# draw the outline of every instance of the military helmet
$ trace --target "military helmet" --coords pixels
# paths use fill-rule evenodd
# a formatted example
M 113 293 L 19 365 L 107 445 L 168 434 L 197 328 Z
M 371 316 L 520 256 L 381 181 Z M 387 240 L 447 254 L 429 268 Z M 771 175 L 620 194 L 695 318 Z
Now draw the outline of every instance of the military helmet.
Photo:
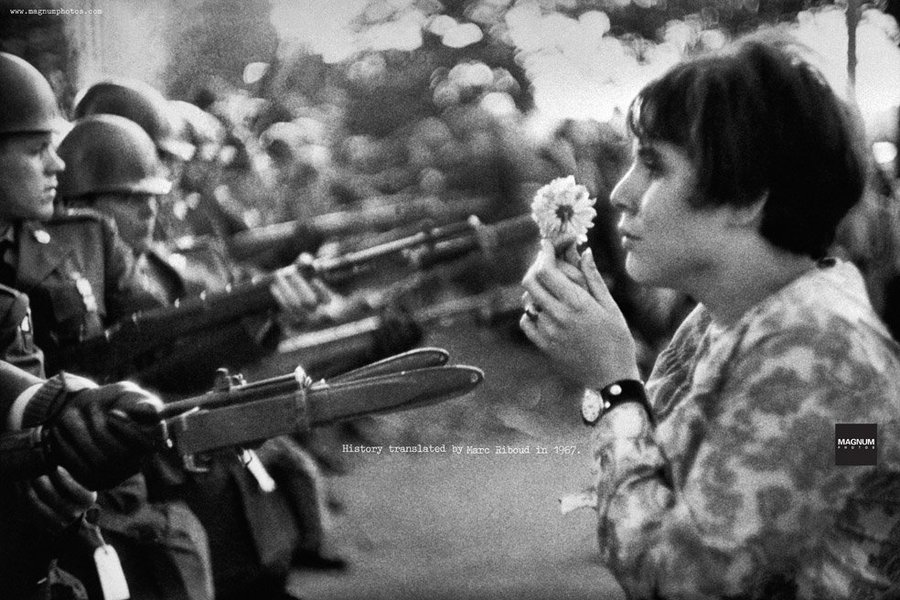
M 62 120 L 59 112 L 56 98 L 50 85 L 43 75 L 32 65 L 15 55 L 0 52 L 0 88 L 2 95 L 0 102 L 0 134 L 23 133 L 37 133 L 52 132 L 57 129 Z
M 148 133 L 158 149 L 184 160 L 190 160 L 194 151 L 193 145 L 178 137 L 183 128 L 179 122 L 180 116 L 175 113 L 161 93 L 151 86 L 143 82 L 135 80 L 116 79 L 101 81 L 84 90 L 76 97 L 73 118 L 78 119 L 89 115 L 102 114 L 118 115 L 136 122 Z
M 87 195 L 106 193 L 149 194 L 157 195 L 166 194 L 171 190 L 171 182 L 160 176 L 160 165 L 155 145 L 146 132 L 134 122 L 116 115 L 91 115 L 76 121 L 73 127 L 62 140 L 57 151 L 67 165 L 65 171 L 59 175 L 58 193 L 61 198 L 74 198 Z

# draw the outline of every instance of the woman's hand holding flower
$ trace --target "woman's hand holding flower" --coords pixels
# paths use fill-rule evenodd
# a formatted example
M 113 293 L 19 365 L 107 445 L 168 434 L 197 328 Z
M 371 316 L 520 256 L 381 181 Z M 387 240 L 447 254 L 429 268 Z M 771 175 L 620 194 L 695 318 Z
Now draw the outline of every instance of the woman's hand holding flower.
M 523 284 L 537 312 L 537 318 L 522 317 L 520 324 L 527 337 L 551 358 L 562 375 L 585 387 L 600 388 L 620 379 L 639 378 L 635 355 L 635 345 L 623 316 L 612 297 L 595 265 L 591 251 L 587 250 L 579 257 L 577 269 L 572 263 L 573 256 L 564 256 L 558 259 L 553 245 L 545 241 L 537 258 L 524 277 Z

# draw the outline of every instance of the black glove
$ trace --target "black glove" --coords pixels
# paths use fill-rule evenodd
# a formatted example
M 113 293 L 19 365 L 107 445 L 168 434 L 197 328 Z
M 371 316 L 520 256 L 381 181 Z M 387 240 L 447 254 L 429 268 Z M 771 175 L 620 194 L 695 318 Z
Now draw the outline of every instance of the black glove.
M 163 404 L 158 398 L 129 381 L 74 391 L 63 388 L 57 409 L 44 425 L 51 458 L 69 471 L 76 480 L 91 489 L 100 490 L 112 487 L 139 471 L 144 455 L 161 446 L 164 435 L 159 413 Z

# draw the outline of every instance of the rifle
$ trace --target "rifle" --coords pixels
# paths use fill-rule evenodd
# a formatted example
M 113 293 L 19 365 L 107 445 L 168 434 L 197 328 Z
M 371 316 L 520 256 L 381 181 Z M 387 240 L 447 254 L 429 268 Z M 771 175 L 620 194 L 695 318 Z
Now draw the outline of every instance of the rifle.
M 356 209 L 323 214 L 311 218 L 280 223 L 259 227 L 236 233 L 226 243 L 230 256 L 239 261 L 264 262 L 268 264 L 286 264 L 303 252 L 313 252 L 324 239 L 339 238 L 361 233 L 385 231 L 404 224 L 429 222 L 441 224 L 451 222 L 473 214 L 482 214 L 490 200 L 482 197 L 463 197 L 444 200 L 433 196 L 419 197 L 401 195 L 399 200 L 387 201 L 381 197 L 364 201 Z
M 179 339 L 232 322 L 246 316 L 263 313 L 278 306 L 269 289 L 276 275 L 269 274 L 252 281 L 236 285 L 224 292 L 205 294 L 177 303 L 173 306 L 137 312 L 117 322 L 99 335 L 62 350 L 60 356 L 62 367 L 73 372 L 87 374 L 107 381 L 126 375 L 136 359 Z M 406 254 L 406 261 L 416 268 L 456 258 L 462 253 L 481 248 L 487 251 L 503 243 L 508 243 L 536 236 L 537 227 L 527 214 L 490 225 L 483 225 L 474 217 L 447 226 L 428 229 L 416 234 L 336 257 L 313 258 L 308 255 L 286 269 L 299 269 L 307 278 L 318 277 L 326 280 L 339 274 L 352 273 L 379 260 Z
M 382 334 L 392 317 L 390 313 L 382 313 L 339 324 L 299 333 L 284 338 L 279 344 L 276 351 L 243 366 L 244 371 L 256 377 L 265 377 L 272 373 L 281 372 L 295 364 L 303 364 L 309 373 L 325 377 L 370 360 L 384 350 L 385 339 Z M 445 327 L 464 319 L 490 326 L 514 314 L 521 315 L 521 285 L 514 284 L 494 288 L 485 292 L 456 298 L 408 312 L 406 318 L 423 330 L 432 325 Z M 388 352 L 398 352 L 414 346 L 418 339 L 390 340 Z M 155 364 L 139 374 L 139 379 L 147 375 L 153 378 L 166 369 L 165 364 L 159 371 Z M 396 303 L 397 296 L 389 295 L 388 303 Z
M 277 351 L 279 355 L 290 355 L 292 360 L 302 360 L 312 372 L 352 352 L 363 352 L 372 345 L 372 336 L 383 327 L 383 316 L 371 316 L 359 320 L 309 332 L 305 332 L 281 341 Z M 412 320 L 422 327 L 432 324 L 453 322 L 461 316 L 473 315 L 481 322 L 492 322 L 508 314 L 521 312 L 521 285 L 509 285 L 478 294 L 454 299 L 432 306 L 425 307 L 412 313 Z
M 330 379 L 313 382 L 300 366 L 288 374 L 248 384 L 241 376 L 221 370 L 213 390 L 201 395 L 167 403 L 160 413 L 160 448 L 170 448 L 181 454 L 188 469 L 202 470 L 196 455 L 226 448 L 240 448 L 282 435 L 303 433 L 312 428 L 360 417 L 420 408 L 461 396 L 473 390 L 483 381 L 484 375 L 480 369 L 465 365 L 446 365 L 450 355 L 441 348 L 422 348 L 391 357 Z M 4 481 L 30 479 L 48 472 L 57 464 L 53 451 L 41 427 L 0 436 L 0 475 Z

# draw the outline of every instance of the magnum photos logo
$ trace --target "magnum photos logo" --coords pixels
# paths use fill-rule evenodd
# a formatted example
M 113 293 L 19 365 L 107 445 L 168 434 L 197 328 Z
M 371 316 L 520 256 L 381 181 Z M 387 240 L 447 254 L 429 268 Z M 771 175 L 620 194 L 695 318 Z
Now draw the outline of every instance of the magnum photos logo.
M 877 464 L 877 424 L 835 424 L 835 464 L 841 466 L 861 466 Z

